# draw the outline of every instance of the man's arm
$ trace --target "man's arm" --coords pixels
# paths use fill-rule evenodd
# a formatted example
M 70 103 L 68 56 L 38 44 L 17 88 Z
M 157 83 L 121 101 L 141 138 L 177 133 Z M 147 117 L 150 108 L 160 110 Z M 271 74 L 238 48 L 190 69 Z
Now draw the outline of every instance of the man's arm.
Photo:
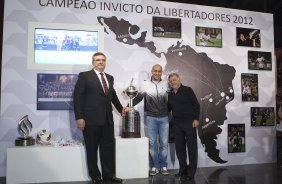
M 83 109 L 84 103 L 85 89 L 86 91 L 85 84 L 85 80 L 82 73 L 80 73 L 78 77 L 78 79 L 75 86 L 73 96 L 74 109 L 75 117 L 76 120 L 81 119 L 85 118 L 84 117 Z
M 143 92 L 139 92 L 135 98 L 133 98 L 133 106 L 137 105 L 138 103 L 142 101 L 145 95 L 145 93 Z
M 83 78 L 81 72 L 78 77 L 78 79 L 76 83 L 73 95 L 74 109 L 75 116 L 76 122 L 78 128 L 83 131 L 85 126 L 85 122 L 83 112 L 84 101 L 85 87 L 85 81 Z
M 191 90 L 190 94 L 191 96 L 192 102 L 194 113 L 194 121 L 192 123 L 192 127 L 196 128 L 197 127 L 199 126 L 200 122 L 199 123 L 200 113 L 200 105 L 194 92 L 192 88 L 190 88 Z
M 191 89 L 190 92 L 192 102 L 194 114 L 194 122 L 195 120 L 197 121 L 199 120 L 200 110 L 200 105 L 194 92 L 192 88 L 189 89 Z M 196 122 L 195 122 L 196 124 L 198 123 Z
M 113 89 L 112 95 L 112 99 L 111 100 L 115 107 L 118 111 L 118 112 L 122 114 L 123 110 L 123 107 L 120 102 L 117 96 L 115 89 Z
M 134 106 L 138 104 L 138 103 L 142 101 L 146 93 L 144 89 L 144 82 L 143 82 L 138 92 L 137 96 L 133 98 L 133 104 L 132 105 Z

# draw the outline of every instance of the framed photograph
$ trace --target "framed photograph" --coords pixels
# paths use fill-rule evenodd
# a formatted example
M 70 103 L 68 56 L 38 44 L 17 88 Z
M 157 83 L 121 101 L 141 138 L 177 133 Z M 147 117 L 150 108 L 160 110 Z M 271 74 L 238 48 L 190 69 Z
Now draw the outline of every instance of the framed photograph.
M 217 47 L 221 48 L 222 46 L 222 29 L 220 28 L 201 27 L 196 27 L 195 30 L 195 34 L 196 41 L 195 39 L 196 45 L 196 46 L 211 47 Z
M 93 53 L 104 50 L 104 27 L 96 25 L 74 24 L 54 23 L 30 22 L 28 26 L 28 61 L 27 65 L 28 69 L 45 70 L 77 70 L 79 71 L 88 69 L 91 64 L 91 60 Z
M 274 126 L 275 124 L 275 116 L 274 107 L 251 107 L 251 126 Z
M 244 73 L 242 73 L 241 76 L 241 85 L 242 101 L 258 101 L 258 74 Z
M 72 110 L 73 108 L 73 92 L 78 76 L 77 74 L 44 74 L 41 73 L 37 74 L 37 110 Z
M 245 133 L 245 124 L 228 124 L 228 153 L 232 153 L 245 152 L 246 148 Z
M 261 39 L 260 30 L 258 29 L 243 28 L 237 27 L 236 30 L 236 40 L 237 46 L 253 47 L 257 47 L 260 48 L 261 46 Z
M 248 51 L 248 69 L 251 70 L 264 70 L 271 71 L 272 69 L 272 65 L 271 52 L 253 51 Z
M 154 16 L 152 21 L 153 27 L 153 31 L 152 29 L 153 35 L 154 37 L 158 37 L 173 38 L 181 38 L 181 19 L 177 18 L 156 17 L 155 17 Z

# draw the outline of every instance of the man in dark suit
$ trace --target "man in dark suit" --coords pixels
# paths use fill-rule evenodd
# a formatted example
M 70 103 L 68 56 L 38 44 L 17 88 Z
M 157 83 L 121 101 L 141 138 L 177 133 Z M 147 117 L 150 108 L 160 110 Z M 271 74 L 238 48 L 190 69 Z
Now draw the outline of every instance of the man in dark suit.
M 92 70 L 80 73 L 74 90 L 74 109 L 77 127 L 82 130 L 84 138 L 86 150 L 87 160 L 88 172 L 94 184 L 102 184 L 103 182 L 118 183 L 122 183 L 121 179 L 115 177 L 115 149 L 114 128 L 114 124 L 112 110 L 112 103 L 121 114 L 123 110 L 122 106 L 113 87 L 114 83 L 114 77 L 104 72 L 106 64 L 106 57 L 103 53 L 99 52 L 93 55 L 92 60 L 93 69 Z M 97 152 L 99 147 L 102 175 L 97 165 Z

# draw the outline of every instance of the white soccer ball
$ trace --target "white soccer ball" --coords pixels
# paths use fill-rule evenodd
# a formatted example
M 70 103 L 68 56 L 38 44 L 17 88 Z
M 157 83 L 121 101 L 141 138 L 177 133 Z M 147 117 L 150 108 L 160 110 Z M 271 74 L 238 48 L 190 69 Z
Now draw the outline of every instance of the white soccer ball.
M 40 131 L 37 133 L 36 140 L 36 142 L 39 144 L 45 145 L 49 145 L 51 142 L 51 133 L 47 130 L 44 129 Z

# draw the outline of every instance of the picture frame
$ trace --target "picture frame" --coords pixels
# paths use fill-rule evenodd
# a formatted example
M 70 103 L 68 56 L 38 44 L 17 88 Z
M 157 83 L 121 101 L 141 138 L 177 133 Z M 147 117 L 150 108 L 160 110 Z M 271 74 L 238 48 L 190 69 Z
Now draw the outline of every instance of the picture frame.
M 272 69 L 272 61 L 271 52 L 255 51 L 250 51 L 249 49 L 248 54 L 248 69 L 251 70 L 262 70 L 271 71 Z
M 251 125 L 252 127 L 259 126 L 274 126 L 275 124 L 275 114 L 274 107 L 251 107 L 250 109 Z
M 76 82 L 78 78 L 78 74 L 54 74 L 38 73 L 37 76 L 37 110 L 73 110 L 73 93 Z
M 56 70 L 81 71 L 89 69 L 91 66 L 91 60 L 93 53 L 100 52 L 104 52 L 104 30 L 103 26 L 96 25 L 57 23 L 35 22 L 29 22 L 28 27 L 28 34 L 27 65 L 27 69 L 32 70 Z
M 196 46 L 209 47 L 213 47 L 222 48 L 222 29 L 220 28 L 202 27 L 195 26 L 195 44 Z
M 258 101 L 259 97 L 258 84 L 258 74 L 246 73 L 242 73 L 241 76 L 241 87 L 242 101 Z
M 228 124 L 228 153 L 236 153 L 245 152 L 246 150 L 246 145 L 245 128 L 245 124 Z
M 156 16 L 152 17 L 152 33 L 153 37 L 157 37 L 172 38 L 181 38 L 182 34 L 181 29 L 181 20 L 180 18 L 176 18 L 158 17 L 154 17 Z
M 246 28 L 236 27 L 236 44 L 237 46 L 250 47 L 255 47 L 260 48 L 261 46 L 261 36 L 260 29 L 254 29 Z

